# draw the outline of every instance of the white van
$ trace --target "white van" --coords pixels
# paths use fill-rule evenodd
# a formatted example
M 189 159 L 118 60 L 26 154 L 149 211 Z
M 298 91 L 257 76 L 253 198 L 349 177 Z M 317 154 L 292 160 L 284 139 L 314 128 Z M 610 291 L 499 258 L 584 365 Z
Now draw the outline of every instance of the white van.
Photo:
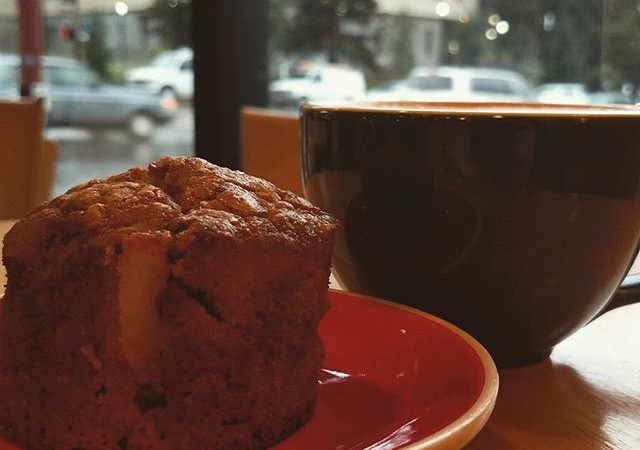
M 305 68 L 294 73 L 292 77 L 275 81 L 271 83 L 269 91 L 270 97 L 270 105 L 274 107 L 291 108 L 296 108 L 301 104 L 307 101 L 340 100 L 352 100 L 364 98 L 366 91 L 366 83 L 364 75 L 361 71 L 349 67 L 330 65 L 318 65 Z
M 193 51 L 189 48 L 182 48 L 180 49 L 167 51 L 162 53 L 155 58 L 149 66 L 135 68 L 128 71 L 125 77 L 128 85 L 139 87 L 144 87 L 160 94 L 164 97 L 191 99 L 193 95 L 194 87 L 193 60 Z
M 534 99 L 534 93 L 532 87 L 522 75 L 510 70 L 487 68 L 438 66 L 440 67 L 422 67 L 414 68 L 406 78 L 367 92 L 367 98 L 371 100 L 417 101 L 489 101 L 512 102 L 530 101 Z

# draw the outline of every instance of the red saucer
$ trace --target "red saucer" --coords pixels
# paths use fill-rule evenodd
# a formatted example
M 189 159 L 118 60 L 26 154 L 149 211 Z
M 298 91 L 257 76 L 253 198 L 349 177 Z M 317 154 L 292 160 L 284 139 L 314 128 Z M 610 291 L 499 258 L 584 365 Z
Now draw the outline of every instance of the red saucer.
M 277 446 L 273 450 L 332 450 L 457 449 L 463 447 L 485 424 L 494 406 L 498 388 L 498 375 L 494 364 L 486 351 L 470 336 L 442 320 L 415 310 L 380 300 L 331 290 L 329 296 L 332 307 L 319 328 L 326 350 L 325 366 L 319 388 L 316 412 L 311 421 L 297 433 Z

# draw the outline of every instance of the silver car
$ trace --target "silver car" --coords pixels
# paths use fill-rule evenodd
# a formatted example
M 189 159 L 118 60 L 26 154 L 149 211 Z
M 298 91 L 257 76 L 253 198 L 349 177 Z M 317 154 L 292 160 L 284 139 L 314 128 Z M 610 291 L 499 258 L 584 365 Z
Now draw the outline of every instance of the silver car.
M 43 61 L 44 89 L 48 98 L 49 107 L 47 120 L 49 125 L 60 125 L 106 127 L 123 127 L 136 137 L 149 137 L 157 124 L 167 122 L 173 117 L 177 103 L 145 90 L 122 86 L 104 84 L 94 72 L 77 61 L 69 58 L 45 56 Z M 19 60 L 17 56 L 0 56 L 0 83 L 4 78 L 15 85 L 11 86 L 0 86 L 0 95 L 14 93 L 19 67 Z

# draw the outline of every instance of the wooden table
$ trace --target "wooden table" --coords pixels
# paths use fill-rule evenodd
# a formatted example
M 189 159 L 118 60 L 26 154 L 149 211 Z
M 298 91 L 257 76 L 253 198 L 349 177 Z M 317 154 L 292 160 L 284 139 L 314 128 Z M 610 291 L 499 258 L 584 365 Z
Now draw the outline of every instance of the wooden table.
M 467 446 L 467 450 L 577 450 L 614 449 L 629 450 L 640 449 L 640 302 L 611 310 L 557 346 L 549 360 L 529 367 L 500 371 L 500 390 L 494 413 L 481 433 Z M 0 220 L 0 236 L 4 235 L 12 223 Z M 0 265 L 0 292 L 4 287 L 4 268 Z

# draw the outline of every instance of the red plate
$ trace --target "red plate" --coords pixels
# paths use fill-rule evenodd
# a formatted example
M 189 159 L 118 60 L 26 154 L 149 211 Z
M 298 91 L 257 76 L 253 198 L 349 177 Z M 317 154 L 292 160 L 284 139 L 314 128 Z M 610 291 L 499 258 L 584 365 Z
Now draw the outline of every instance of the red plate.
M 326 359 L 319 386 L 317 407 L 313 419 L 298 432 L 277 446 L 273 450 L 378 450 L 459 449 L 471 440 L 487 421 L 495 403 L 498 387 L 498 373 L 487 352 L 467 334 L 440 319 L 412 309 L 376 299 L 338 291 L 329 291 L 329 297 L 332 307 L 320 325 L 320 332 L 325 345 Z M 0 443 L 0 450 L 16 450 L 11 445 Z
M 325 367 L 320 384 L 315 415 L 303 429 L 279 445 L 273 450 L 332 450 L 459 449 L 471 440 L 487 421 L 495 403 L 498 389 L 498 376 L 494 363 L 483 347 L 467 334 L 445 321 L 413 309 L 376 299 L 338 291 L 330 291 L 329 296 L 332 307 L 319 327 L 326 349 Z

